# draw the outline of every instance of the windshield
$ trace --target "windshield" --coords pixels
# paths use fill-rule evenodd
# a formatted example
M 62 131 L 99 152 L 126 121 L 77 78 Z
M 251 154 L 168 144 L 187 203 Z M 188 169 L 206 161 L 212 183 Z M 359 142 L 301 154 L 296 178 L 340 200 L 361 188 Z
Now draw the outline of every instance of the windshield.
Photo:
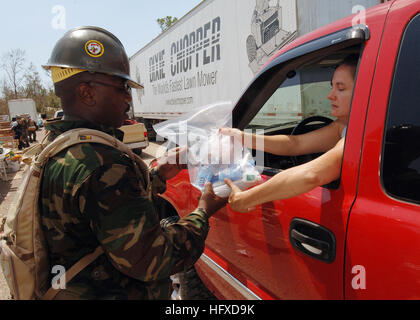
M 334 71 L 334 67 L 325 67 L 321 65 L 316 65 L 289 72 L 288 77 L 282 84 L 266 102 L 249 124 L 246 129 L 264 129 L 267 133 L 275 130 L 294 126 L 301 121 L 307 118 L 315 115 L 328 117 L 333 119 L 330 115 L 331 109 L 331 105 L 327 97 L 331 89 L 331 81 Z

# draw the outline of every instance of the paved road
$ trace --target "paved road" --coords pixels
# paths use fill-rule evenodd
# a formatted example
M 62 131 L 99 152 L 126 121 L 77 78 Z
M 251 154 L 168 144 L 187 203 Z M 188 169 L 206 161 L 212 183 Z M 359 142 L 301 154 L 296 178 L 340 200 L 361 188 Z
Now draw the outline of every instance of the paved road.
M 17 190 L 20 184 L 22 177 L 24 166 L 22 163 L 21 168 L 17 173 L 8 173 L 8 181 L 0 180 L 0 219 L 7 214 L 10 205 L 17 194 Z M 163 154 L 167 150 L 162 142 L 158 142 L 156 143 L 150 143 L 149 147 L 143 150 L 142 157 L 146 163 L 148 163 L 155 158 Z M 0 269 L 0 300 L 6 300 L 11 298 L 10 295 L 9 289 L 3 275 L 1 268 Z M 39 130 L 37 134 L 38 141 L 43 138 L 44 134 L 44 130 Z

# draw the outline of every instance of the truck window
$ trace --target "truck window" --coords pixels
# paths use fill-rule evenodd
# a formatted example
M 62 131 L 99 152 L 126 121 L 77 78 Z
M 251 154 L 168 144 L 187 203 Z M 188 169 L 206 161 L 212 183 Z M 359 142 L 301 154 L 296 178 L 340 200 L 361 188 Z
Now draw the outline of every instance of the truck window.
M 249 124 L 247 129 L 264 129 L 264 133 L 268 133 L 293 126 L 305 119 L 312 116 L 323 116 L 330 117 L 331 105 L 327 98 L 331 88 L 331 81 L 334 71 L 334 67 L 322 67 L 313 66 L 290 72 L 288 78 L 283 83 L 268 100 Z
M 420 43 L 417 38 L 420 33 L 420 15 L 418 15 L 408 25 L 402 40 L 399 55 L 397 59 L 392 88 L 391 90 L 384 136 L 382 172 L 381 175 L 384 189 L 392 196 L 411 202 L 420 203 L 420 114 L 419 110 L 420 106 Z
M 270 135 L 283 134 L 287 135 L 296 134 L 302 134 L 319 129 L 335 120 L 331 115 L 331 103 L 327 98 L 331 90 L 331 82 L 336 68 L 344 59 L 351 55 L 359 55 L 362 47 L 358 45 L 344 50 L 331 53 L 323 57 L 317 56 L 315 61 L 306 64 L 295 70 L 288 71 L 286 79 L 271 96 L 267 98 L 259 110 L 244 129 L 259 134 Z M 283 170 L 310 161 L 322 154 L 313 154 L 294 157 L 273 155 L 266 153 L 264 156 L 264 170 L 266 174 L 275 174 L 279 170 Z M 297 131 L 297 125 L 308 118 L 312 118 L 307 124 L 299 126 Z

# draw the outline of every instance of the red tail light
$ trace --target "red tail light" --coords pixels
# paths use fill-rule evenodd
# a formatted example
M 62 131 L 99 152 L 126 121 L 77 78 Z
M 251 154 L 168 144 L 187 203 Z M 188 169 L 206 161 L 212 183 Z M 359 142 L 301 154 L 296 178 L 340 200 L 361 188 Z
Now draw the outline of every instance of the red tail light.
M 147 138 L 147 132 L 148 131 L 144 132 L 144 137 Z

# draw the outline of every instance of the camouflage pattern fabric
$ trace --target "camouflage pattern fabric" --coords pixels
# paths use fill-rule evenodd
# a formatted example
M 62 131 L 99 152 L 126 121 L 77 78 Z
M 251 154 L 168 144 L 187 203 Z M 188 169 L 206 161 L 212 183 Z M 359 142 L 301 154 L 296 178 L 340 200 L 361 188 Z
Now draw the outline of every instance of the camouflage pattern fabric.
M 42 222 L 49 250 L 51 268 L 56 265 L 63 266 L 67 270 L 80 259 L 93 251 L 100 245 L 105 249 L 105 254 L 101 256 L 69 282 L 66 288 L 57 295 L 56 299 L 170 299 L 171 284 L 169 276 L 187 269 L 194 264 L 203 252 L 205 239 L 209 229 L 208 218 L 202 210 L 196 210 L 174 224 L 162 228 L 151 197 L 148 193 L 147 177 L 138 177 L 134 170 L 132 161 L 118 150 L 101 144 L 79 144 L 64 150 L 49 160 L 44 171 L 39 202 L 41 210 Z M 100 130 L 121 139 L 121 131 L 81 121 L 54 121 L 47 124 L 46 129 L 52 131 L 53 137 L 71 129 L 84 128 Z M 159 186 L 151 189 L 164 191 L 164 187 Z M 159 179 L 153 179 L 151 184 L 157 184 Z

